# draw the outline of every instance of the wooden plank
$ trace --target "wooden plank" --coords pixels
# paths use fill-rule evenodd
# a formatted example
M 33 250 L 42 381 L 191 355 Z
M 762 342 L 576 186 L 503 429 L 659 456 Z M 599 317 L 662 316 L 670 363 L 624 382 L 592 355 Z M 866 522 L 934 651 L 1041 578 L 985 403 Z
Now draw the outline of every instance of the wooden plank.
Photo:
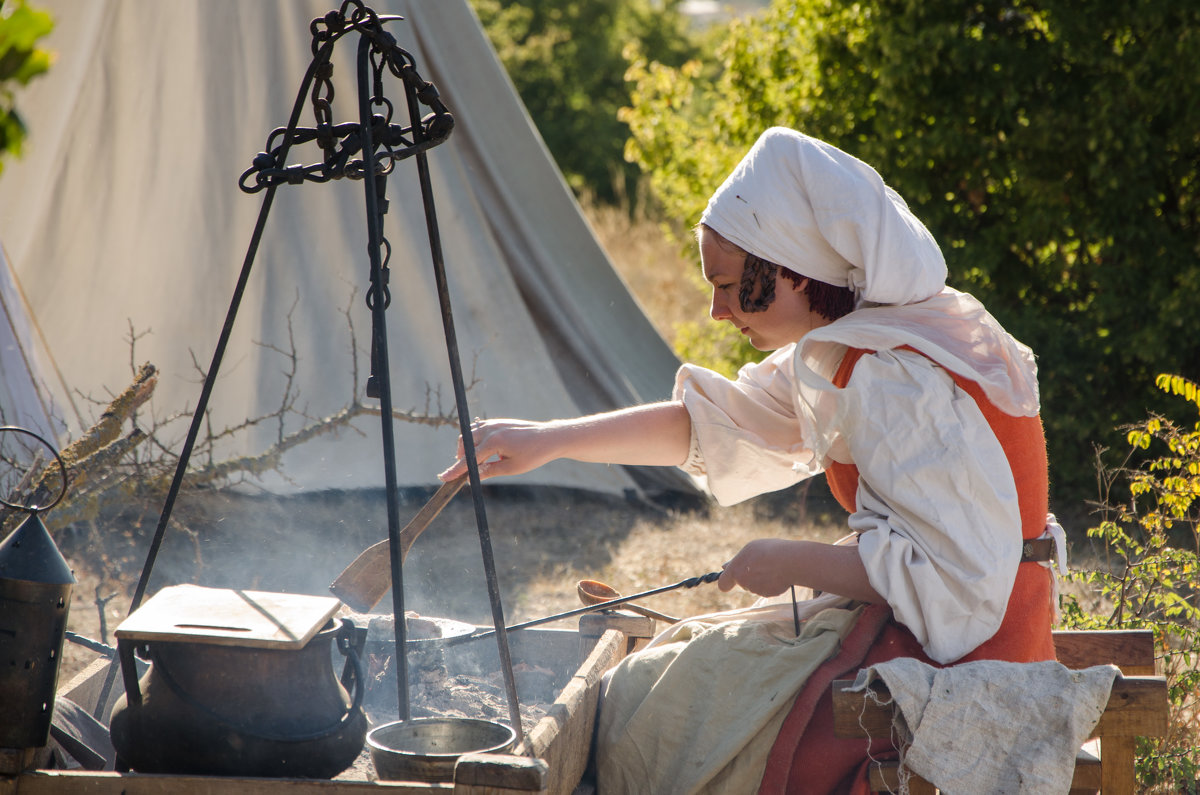
M 1105 711 L 1093 732 L 1093 736 L 1154 737 L 1165 735 L 1167 730 L 1168 695 L 1165 678 L 1158 676 L 1137 676 L 1133 677 L 1119 676 L 1114 683 Z
M 506 754 L 480 754 L 464 754 L 455 764 L 454 777 L 457 792 L 469 792 L 474 795 L 497 792 L 542 793 L 546 792 L 548 777 L 548 766 L 542 759 Z
M 85 771 L 40 771 L 9 779 L 15 785 L 12 791 L 24 795 L 363 795 L 386 788 L 388 795 L 448 795 L 454 792 L 454 785 L 449 783 L 368 782 L 358 781 L 166 775 Z
M 602 675 L 622 658 L 627 638 L 620 630 L 607 630 L 539 723 L 529 732 L 514 753 L 544 759 L 549 768 L 548 793 L 569 795 L 581 779 L 588 764 Z
M 1053 636 L 1057 659 L 1068 668 L 1079 669 L 1102 664 L 1115 664 L 1128 676 L 1153 676 L 1156 672 L 1156 663 L 1152 630 L 1072 630 L 1054 632 Z
M 332 597 L 213 588 L 185 584 L 164 588 L 121 623 L 114 632 L 118 639 L 137 642 L 158 641 L 178 641 L 258 648 L 300 649 L 304 647 L 341 607 L 341 601 Z
M 892 760 L 882 762 L 874 762 L 870 765 L 868 773 L 868 781 L 869 789 L 873 792 L 907 792 L 911 795 L 933 795 L 937 792 L 937 788 L 921 777 L 909 772 L 907 779 L 907 789 L 901 784 L 900 763 Z
M 1098 755 L 1100 751 L 1100 745 L 1098 740 L 1092 740 L 1085 743 L 1077 754 L 1074 773 L 1071 786 L 1071 791 L 1089 792 L 1094 793 L 1101 789 L 1101 763 Z
M 854 680 L 834 680 L 832 687 L 835 737 L 844 738 L 860 738 L 889 736 L 892 730 L 893 708 L 889 700 L 891 695 L 879 684 L 872 685 L 872 690 L 879 698 L 889 703 L 878 703 L 864 691 L 851 691 Z
M 1089 792 L 1094 793 L 1102 789 L 1100 758 L 1082 748 L 1077 756 L 1071 786 L 1071 792 Z M 868 781 L 872 792 L 897 792 L 901 790 L 900 779 L 900 762 L 891 760 L 871 763 Z M 915 793 L 919 791 L 913 785 L 932 787 L 928 782 L 918 776 L 910 774 L 909 782 L 910 792 Z
M 58 695 L 69 699 L 85 709 L 94 717 L 106 724 L 117 699 L 125 693 L 121 682 L 120 663 L 105 656 L 91 662 L 65 685 L 59 688 Z M 105 705 L 100 705 L 98 701 L 104 688 L 110 665 L 114 667 L 113 680 L 110 684 Z M 148 663 L 135 658 L 139 678 L 148 667 Z
M 65 697 L 86 708 L 93 708 L 101 690 L 107 669 L 110 664 L 116 664 L 114 659 L 106 657 L 99 657 L 91 662 L 64 685 L 59 686 L 58 695 Z
M 49 756 L 49 747 L 40 747 L 13 749 L 15 748 L 0 748 L 0 776 L 9 776 L 18 774 L 26 770 L 31 770 L 47 763 Z
M 612 629 L 619 630 L 632 639 L 641 638 L 652 638 L 655 634 L 655 623 L 653 619 L 626 611 L 605 611 L 580 615 L 579 626 L 579 632 L 582 637 L 597 637 Z
M 1120 737 L 1102 737 L 1101 742 L 1101 791 L 1107 795 L 1134 795 L 1136 790 L 1135 771 L 1135 737 L 1122 736 Z

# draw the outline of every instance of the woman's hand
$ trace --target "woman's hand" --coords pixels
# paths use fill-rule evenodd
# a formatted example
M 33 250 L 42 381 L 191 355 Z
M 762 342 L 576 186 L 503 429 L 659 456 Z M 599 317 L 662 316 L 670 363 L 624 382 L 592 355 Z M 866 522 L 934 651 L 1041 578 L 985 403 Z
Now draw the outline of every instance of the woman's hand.
M 779 595 L 793 585 L 801 584 L 796 579 L 799 570 L 800 542 L 782 539 L 757 539 L 748 543 L 729 561 L 724 565 L 718 584 L 721 591 L 729 591 L 738 586 L 759 596 L 768 597 Z
M 554 424 L 510 419 L 477 420 L 470 425 L 481 479 L 497 476 L 522 474 L 559 457 L 555 444 Z M 467 472 L 463 440 L 460 436 L 457 446 L 455 463 L 438 476 L 442 481 L 448 481 Z

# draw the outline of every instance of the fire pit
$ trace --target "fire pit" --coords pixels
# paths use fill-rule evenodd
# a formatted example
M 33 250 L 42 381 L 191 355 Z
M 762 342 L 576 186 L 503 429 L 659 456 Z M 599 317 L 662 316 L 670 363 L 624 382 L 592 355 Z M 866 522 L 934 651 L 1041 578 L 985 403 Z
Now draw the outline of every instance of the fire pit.
M 508 722 L 507 699 L 492 638 L 464 644 L 443 644 L 478 630 L 474 625 L 451 619 L 408 614 L 407 668 L 411 718 L 473 719 Z M 366 685 L 363 706 L 372 728 L 398 720 L 395 645 L 391 615 L 348 613 L 349 619 L 368 628 L 363 653 Z M 563 653 L 546 639 L 555 635 L 521 633 L 525 636 L 511 638 L 515 661 L 514 670 L 524 730 L 529 730 L 541 719 L 566 680 L 567 671 L 553 669 Z
M 465 795 L 488 795 L 503 783 L 510 790 L 544 793 L 569 793 L 577 786 L 586 766 L 601 675 L 632 649 L 636 639 L 651 637 L 653 625 L 648 618 L 625 615 L 591 615 L 581 618 L 579 630 L 531 629 L 512 634 L 512 648 L 520 690 L 526 686 L 520 672 L 527 667 L 552 670 L 552 675 L 538 674 L 536 679 L 549 679 L 556 696 L 544 709 L 544 716 L 531 723 L 524 710 L 536 705 L 522 695 L 522 724 L 528 727 L 523 742 L 506 754 L 472 754 L 461 757 L 454 767 L 455 792 Z M 178 788 L 183 778 L 153 773 L 125 774 L 72 770 L 30 772 L 15 777 L 16 787 L 53 795 L 67 795 L 86 790 L 104 791 L 125 786 L 126 775 L 131 777 L 128 787 Z M 81 705 L 90 712 L 107 714 L 118 695 L 104 688 L 109 661 L 100 658 L 60 689 L 58 695 Z M 477 671 L 484 681 L 499 668 L 495 644 L 480 640 L 445 650 L 449 677 L 472 676 L 458 671 Z M 293 780 L 214 776 L 197 778 L 180 792 L 227 791 L 285 792 L 294 789 Z M 304 785 L 315 793 L 334 795 L 359 791 L 372 777 L 372 762 L 365 748 L 358 762 L 332 780 L 313 780 Z M 433 795 L 446 791 L 446 782 L 413 782 L 403 784 L 405 792 Z M 511 778 L 519 768 L 530 775 L 518 785 Z M 504 759 L 503 779 L 491 766 L 496 759 Z M 108 699 L 102 706 L 96 699 L 108 692 Z M 498 693 L 504 690 L 498 679 L 493 683 Z M 497 696 L 498 709 L 503 709 L 502 694 Z

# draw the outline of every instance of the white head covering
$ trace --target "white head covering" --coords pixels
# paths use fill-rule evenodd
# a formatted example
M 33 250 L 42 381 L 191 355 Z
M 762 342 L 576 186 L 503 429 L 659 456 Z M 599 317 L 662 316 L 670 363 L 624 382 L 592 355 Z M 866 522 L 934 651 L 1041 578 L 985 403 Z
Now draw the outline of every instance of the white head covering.
M 838 286 L 849 286 L 856 294 L 858 303 L 902 305 L 924 300 L 942 291 L 947 274 L 944 258 L 932 235 L 872 167 L 831 145 L 791 129 L 777 127 L 766 130 L 710 200 L 700 222 L 748 252 L 807 277 Z

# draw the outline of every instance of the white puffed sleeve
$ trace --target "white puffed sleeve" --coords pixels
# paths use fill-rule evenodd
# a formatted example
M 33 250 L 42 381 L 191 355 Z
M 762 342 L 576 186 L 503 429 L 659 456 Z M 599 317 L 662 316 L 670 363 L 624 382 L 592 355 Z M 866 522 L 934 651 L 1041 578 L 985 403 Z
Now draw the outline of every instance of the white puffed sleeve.
M 761 362 L 744 366 L 734 381 L 696 365 L 683 365 L 677 373 L 673 397 L 683 402 L 690 415 L 692 431 L 691 450 L 683 469 L 690 474 L 700 487 L 708 490 L 721 505 L 730 505 L 760 494 L 785 488 L 819 471 L 799 462 L 812 460 L 812 454 L 805 445 L 796 420 L 791 362 L 793 345 L 775 352 Z
M 886 351 L 861 357 L 842 395 L 841 434 L 860 473 L 856 512 L 849 519 L 850 528 L 859 533 L 859 551 L 873 587 L 889 602 L 897 619 L 910 629 L 930 657 L 944 663 L 955 661 L 991 637 L 1001 625 L 1020 559 L 1021 527 L 1016 489 L 1007 458 L 974 400 L 954 384 L 951 377 L 925 357 L 908 351 Z

